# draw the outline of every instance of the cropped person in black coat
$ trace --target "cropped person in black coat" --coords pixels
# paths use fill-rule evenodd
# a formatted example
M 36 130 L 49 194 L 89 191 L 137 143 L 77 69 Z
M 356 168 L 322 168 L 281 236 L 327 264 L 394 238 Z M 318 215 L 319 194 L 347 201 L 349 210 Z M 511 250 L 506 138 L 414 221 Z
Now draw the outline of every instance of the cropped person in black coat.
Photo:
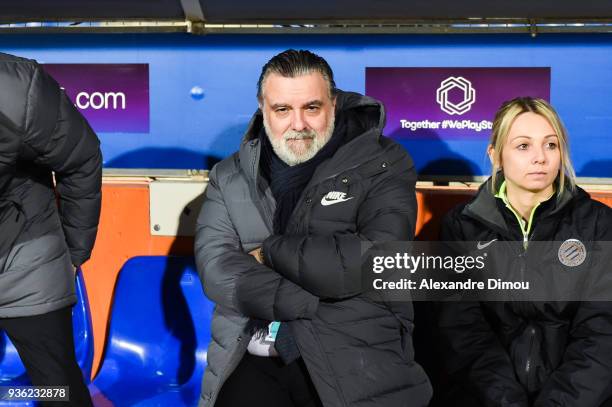
M 4 329 L 16 347 L 34 385 L 69 386 L 71 406 L 89 406 L 91 401 L 75 357 L 72 328 L 71 306 L 76 302 L 74 271 L 89 258 L 94 243 L 100 214 L 102 162 L 98 138 L 58 84 L 34 61 L 0 53 L 0 182 L 0 329 Z

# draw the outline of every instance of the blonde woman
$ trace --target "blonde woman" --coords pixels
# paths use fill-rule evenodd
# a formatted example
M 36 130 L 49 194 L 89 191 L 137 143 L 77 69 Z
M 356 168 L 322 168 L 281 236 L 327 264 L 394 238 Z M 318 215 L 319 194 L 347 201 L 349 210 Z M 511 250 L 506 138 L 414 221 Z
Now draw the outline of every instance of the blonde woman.
M 561 406 L 596 407 L 612 405 L 612 306 L 607 302 L 552 301 L 548 302 L 513 301 L 447 303 L 440 308 L 439 323 L 447 376 L 451 382 L 442 392 L 448 392 L 443 405 L 462 406 Z M 569 157 L 567 134 L 556 112 L 545 100 L 523 97 L 504 103 L 496 115 L 488 151 L 493 170 L 490 179 L 482 186 L 473 200 L 452 210 L 443 221 L 442 240 L 450 241 L 479 242 L 475 250 L 496 245 L 516 248 L 512 250 L 503 249 L 503 262 L 495 263 L 497 268 L 505 268 L 504 273 L 523 273 L 528 279 L 534 272 L 555 280 L 572 271 L 557 261 L 538 261 L 538 254 L 532 241 L 578 241 L 587 246 L 593 242 L 612 241 L 612 209 L 591 199 L 587 193 L 576 185 L 574 171 Z

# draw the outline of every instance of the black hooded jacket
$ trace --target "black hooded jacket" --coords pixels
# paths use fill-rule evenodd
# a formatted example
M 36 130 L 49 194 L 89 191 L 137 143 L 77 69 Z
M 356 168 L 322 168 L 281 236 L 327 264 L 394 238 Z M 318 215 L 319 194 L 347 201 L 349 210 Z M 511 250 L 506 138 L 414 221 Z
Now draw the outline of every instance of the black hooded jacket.
M 612 396 L 612 302 L 590 301 L 588 292 L 578 301 L 516 301 L 450 302 L 440 307 L 439 326 L 446 370 L 452 382 L 462 395 L 454 394 L 454 400 L 473 400 L 452 405 L 515 406 L 535 406 L 600 407 Z M 489 179 L 473 200 L 452 210 L 444 219 L 441 239 L 478 245 L 474 249 L 498 247 L 502 257 L 494 266 L 499 273 L 522 274 L 524 279 L 540 276 L 551 285 L 586 272 L 584 280 L 594 288 L 609 290 L 612 275 L 610 245 L 612 238 L 612 209 L 591 199 L 587 193 L 578 187 L 573 191 L 566 190 L 560 195 L 556 194 L 536 208 L 526 242 L 516 216 L 492 193 Z M 550 258 L 534 247 L 545 241 L 558 244 L 572 239 L 582 242 L 586 248 L 586 259 L 580 267 L 569 267 L 561 263 L 555 249 Z M 609 291 L 598 298 L 611 298 Z
M 0 53 L 0 161 L 0 317 L 15 317 L 44 314 L 69 305 L 75 301 L 72 265 L 78 266 L 89 258 L 96 235 L 101 203 L 101 191 L 102 160 L 97 137 L 86 121 L 56 82 L 34 61 Z M 56 200 L 55 190 L 60 195 Z
M 200 406 L 213 406 L 219 391 L 244 354 L 252 334 L 248 329 L 250 319 L 261 319 L 286 323 L 294 337 L 320 399 L 325 407 L 383 407 L 426 406 L 431 398 L 431 386 L 422 368 L 415 363 L 412 343 L 413 311 L 411 303 L 386 303 L 375 301 L 367 293 L 372 290 L 362 279 L 362 248 L 370 242 L 412 240 L 416 218 L 415 171 L 411 157 L 398 145 L 381 134 L 385 121 L 384 108 L 378 101 L 355 93 L 338 92 L 335 115 L 348 114 L 347 139 L 330 158 L 319 164 L 302 192 L 283 234 L 274 234 L 273 220 L 276 204 L 269 185 L 259 171 L 261 144 L 258 137 L 262 126 L 262 115 L 259 111 L 254 115 L 239 152 L 216 165 L 211 173 L 198 223 L 195 245 L 197 265 L 206 295 L 216 303 Z M 265 264 L 259 264 L 248 252 L 263 245 Z

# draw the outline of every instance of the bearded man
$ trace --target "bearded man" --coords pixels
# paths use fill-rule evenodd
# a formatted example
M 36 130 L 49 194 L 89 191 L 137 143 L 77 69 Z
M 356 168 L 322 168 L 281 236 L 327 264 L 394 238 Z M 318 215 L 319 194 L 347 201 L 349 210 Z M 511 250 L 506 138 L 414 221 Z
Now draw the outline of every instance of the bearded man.
M 405 150 L 382 134 L 385 118 L 383 105 L 372 98 L 336 89 L 332 70 L 324 59 L 308 51 L 287 50 L 273 57 L 263 68 L 258 83 L 259 110 L 253 116 L 239 151 L 212 168 L 197 228 L 195 248 L 197 265 L 206 295 L 216 303 L 200 405 L 221 407 L 264 406 L 271 407 L 334 406 L 427 406 L 432 390 L 423 369 L 414 362 L 412 340 L 412 304 L 375 302 L 364 294 L 371 290 L 362 280 L 361 248 L 363 243 L 413 239 L 416 215 L 414 164 Z

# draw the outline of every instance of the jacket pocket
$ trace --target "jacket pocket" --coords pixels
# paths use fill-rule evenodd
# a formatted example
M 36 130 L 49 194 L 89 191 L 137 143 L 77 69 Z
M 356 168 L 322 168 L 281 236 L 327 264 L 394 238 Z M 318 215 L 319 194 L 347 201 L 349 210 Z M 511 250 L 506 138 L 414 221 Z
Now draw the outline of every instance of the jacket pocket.
M 18 238 L 21 234 L 24 228 L 26 222 L 24 213 L 23 213 L 20 202 L 16 200 L 4 198 L 0 200 L 0 274 L 4 273 L 9 256 Z
M 539 391 L 549 374 L 550 370 L 546 361 L 546 356 L 543 347 L 543 336 L 541 328 L 533 323 L 529 323 L 525 327 L 522 334 L 514 340 L 511 346 L 511 356 L 514 366 L 515 372 L 519 381 L 529 394 L 534 394 Z

